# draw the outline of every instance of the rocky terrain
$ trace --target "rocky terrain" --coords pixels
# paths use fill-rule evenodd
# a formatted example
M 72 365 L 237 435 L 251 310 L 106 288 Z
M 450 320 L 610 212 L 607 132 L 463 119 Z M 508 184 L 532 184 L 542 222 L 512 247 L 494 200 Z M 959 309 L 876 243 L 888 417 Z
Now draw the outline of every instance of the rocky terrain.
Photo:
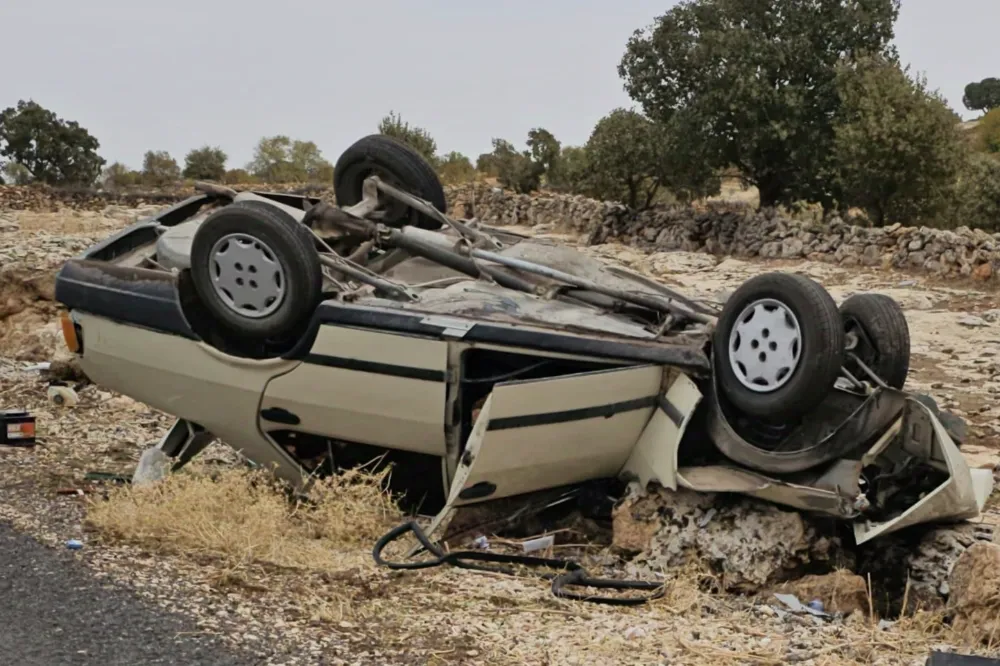
M 267 664 L 620 664 L 922 664 L 929 649 L 972 643 L 967 651 L 995 655 L 997 580 L 985 575 L 997 553 L 986 524 L 937 529 L 912 542 L 894 542 L 869 563 L 833 561 L 838 547 L 795 513 L 714 498 L 666 497 L 686 519 L 643 527 L 649 509 L 630 502 L 617 512 L 612 544 L 599 542 L 573 550 L 594 572 L 663 577 L 668 595 L 650 606 L 622 609 L 559 601 L 537 580 L 440 569 L 399 574 L 373 568 L 366 547 L 339 554 L 337 568 L 320 572 L 217 564 L 196 552 L 161 553 L 145 546 L 99 538 L 82 527 L 88 501 L 108 492 L 108 485 L 88 481 L 87 472 L 131 473 L 142 449 L 165 431 L 169 417 L 68 374 L 53 377 L 65 355 L 51 297 L 51 273 L 65 259 L 167 201 L 137 195 L 133 200 L 88 194 L 71 200 L 57 194 L 0 187 L 0 407 L 29 409 L 37 416 L 40 445 L 32 449 L 0 448 L 0 519 L 60 549 L 68 538 L 84 539 L 76 558 L 95 575 L 123 582 L 143 598 L 191 616 L 201 630 L 254 653 Z M 928 391 L 970 422 L 970 439 L 963 449 L 972 465 L 995 468 L 1000 461 L 1000 309 L 986 283 L 956 281 L 963 275 L 992 279 L 992 235 L 912 229 L 872 230 L 831 223 L 817 226 L 744 212 L 661 211 L 635 216 L 614 205 L 570 197 L 529 198 L 461 188 L 450 192 L 450 201 L 482 219 L 581 244 L 586 251 L 681 287 L 691 295 L 716 296 L 760 271 L 777 269 L 805 272 L 824 284 L 838 301 L 859 290 L 887 293 L 902 303 L 912 331 L 913 368 L 908 387 Z M 697 558 L 651 553 L 621 570 L 621 552 L 645 547 L 660 529 L 683 534 Z M 873 617 L 869 612 L 899 601 L 899 571 L 909 568 L 914 592 L 902 605 L 929 611 Z M 775 571 L 825 559 L 845 571 L 790 580 Z M 829 618 L 781 605 L 770 593 L 793 592 L 804 603 L 819 599 Z M 54 378 L 76 389 L 76 404 L 56 406 L 46 393 Z M 733 523 L 747 525 L 747 538 L 707 538 Z M 224 466 L 233 462 L 227 450 L 215 445 L 206 456 Z M 926 264 L 932 257 L 951 272 Z M 707 552 L 725 564 L 712 567 Z

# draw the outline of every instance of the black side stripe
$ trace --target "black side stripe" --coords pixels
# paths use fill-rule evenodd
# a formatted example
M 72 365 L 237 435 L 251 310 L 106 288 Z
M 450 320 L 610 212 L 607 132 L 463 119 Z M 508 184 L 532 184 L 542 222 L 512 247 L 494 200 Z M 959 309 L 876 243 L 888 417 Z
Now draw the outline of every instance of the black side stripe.
M 642 398 L 599 406 L 555 412 L 524 415 L 491 419 L 487 429 L 491 431 L 564 423 L 596 418 L 608 418 L 623 413 L 656 406 L 658 399 L 656 395 Z
M 683 423 L 684 417 L 680 410 L 664 396 L 660 396 L 658 399 L 658 406 L 679 429 Z
M 444 371 L 395 365 L 391 364 L 310 353 L 303 359 L 306 363 L 341 369 L 384 375 L 417 380 L 442 383 L 446 381 L 447 377 Z

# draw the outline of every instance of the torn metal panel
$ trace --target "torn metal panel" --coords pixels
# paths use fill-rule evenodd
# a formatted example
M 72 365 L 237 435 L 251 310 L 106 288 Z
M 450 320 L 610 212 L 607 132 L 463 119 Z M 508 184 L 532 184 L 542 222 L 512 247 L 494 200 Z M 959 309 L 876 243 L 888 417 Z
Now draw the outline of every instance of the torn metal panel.
M 677 472 L 679 444 L 696 410 L 702 399 L 702 395 L 697 386 L 688 376 L 680 373 L 657 402 L 657 407 L 650 418 L 622 470 L 620 475 L 636 478 L 643 488 L 653 481 L 673 490 L 677 489 Z
M 924 522 L 959 521 L 977 517 L 985 501 L 982 481 L 975 482 L 967 463 L 941 423 L 927 406 L 914 399 L 908 399 L 906 403 L 900 449 L 930 453 L 929 463 L 940 461 L 948 475 L 946 480 L 893 518 L 881 521 L 859 521 L 854 524 L 855 539 L 860 544 L 882 535 Z

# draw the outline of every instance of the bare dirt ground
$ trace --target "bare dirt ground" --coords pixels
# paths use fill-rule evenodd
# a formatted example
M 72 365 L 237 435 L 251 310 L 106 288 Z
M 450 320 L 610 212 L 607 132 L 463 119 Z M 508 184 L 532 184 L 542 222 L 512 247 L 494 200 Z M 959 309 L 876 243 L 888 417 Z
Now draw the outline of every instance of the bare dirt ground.
M 833 622 L 782 611 L 774 600 L 714 593 L 702 566 L 662 572 L 668 594 L 650 605 L 620 609 L 553 598 L 544 580 L 447 569 L 395 573 L 374 567 L 370 554 L 372 537 L 399 519 L 367 490 L 332 487 L 328 499 L 339 506 L 339 518 L 296 515 L 234 471 L 230 451 L 213 444 L 193 480 L 136 495 L 84 478 L 91 471 L 131 474 L 142 449 L 157 439 L 171 422 L 165 414 L 92 385 L 78 387 L 79 403 L 71 407 L 54 405 L 47 396 L 48 378 L 32 364 L 64 358 L 54 305 L 47 301 L 47 278 L 60 262 L 135 218 L 137 211 L 110 209 L 101 214 L 25 214 L 0 211 L 0 409 L 29 409 L 38 419 L 39 445 L 32 449 L 0 448 L 0 519 L 58 549 L 71 537 L 85 541 L 75 556 L 92 575 L 122 582 L 148 601 L 191 617 L 202 632 L 259 656 L 263 664 L 293 664 L 922 664 L 930 648 L 946 649 L 963 641 L 932 613 L 918 613 L 881 626 L 861 612 Z M 811 262 L 761 264 L 688 253 L 644 253 L 610 244 L 586 250 L 707 297 L 734 287 L 750 275 L 775 268 L 805 272 L 825 284 L 838 300 L 856 291 L 880 291 L 900 300 L 910 323 L 914 356 L 910 386 L 928 391 L 970 420 L 971 438 L 965 449 L 975 466 L 994 466 L 1000 459 L 1000 409 L 994 406 L 1000 383 L 1000 309 L 994 309 L 995 294 L 931 282 L 919 276 L 847 269 Z M 603 545 L 573 549 L 597 575 L 614 575 L 616 560 Z M 995 643 L 967 649 L 982 654 L 1000 655 Z M 339 520 L 353 526 L 350 535 L 329 527 Z M 213 470 L 227 470 L 218 484 L 206 480 Z M 867 594 L 878 595 L 877 579 Z

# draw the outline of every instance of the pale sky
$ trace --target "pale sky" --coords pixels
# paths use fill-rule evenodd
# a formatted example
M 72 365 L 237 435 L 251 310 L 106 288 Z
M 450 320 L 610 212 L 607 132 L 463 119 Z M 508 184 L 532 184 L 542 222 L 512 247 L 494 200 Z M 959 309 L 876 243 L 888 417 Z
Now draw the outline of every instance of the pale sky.
M 288 0 L 284 2 L 189 0 L 0 0 L 0 23 L 4 56 L 0 70 L 0 109 L 29 97 L 67 119 L 78 121 L 100 140 L 102 157 L 138 168 L 146 149 L 167 150 L 181 163 L 187 150 L 207 143 L 220 146 L 230 155 L 229 168 L 244 166 L 260 136 L 279 134 L 316 142 L 331 163 L 354 140 L 375 131 L 379 120 L 391 110 L 432 133 L 441 153 L 456 149 L 472 158 L 490 150 L 490 137 L 504 137 L 522 148 L 529 128 L 543 125 L 567 146 L 585 142 L 595 122 L 616 106 L 631 106 L 616 69 L 632 30 L 646 26 L 675 3 L 668 0 L 367 0 Z M 964 119 L 975 116 L 960 103 L 967 82 L 1000 75 L 1000 41 L 995 38 L 1000 16 L 999 0 L 903 0 L 895 38 L 903 60 L 927 77 Z

